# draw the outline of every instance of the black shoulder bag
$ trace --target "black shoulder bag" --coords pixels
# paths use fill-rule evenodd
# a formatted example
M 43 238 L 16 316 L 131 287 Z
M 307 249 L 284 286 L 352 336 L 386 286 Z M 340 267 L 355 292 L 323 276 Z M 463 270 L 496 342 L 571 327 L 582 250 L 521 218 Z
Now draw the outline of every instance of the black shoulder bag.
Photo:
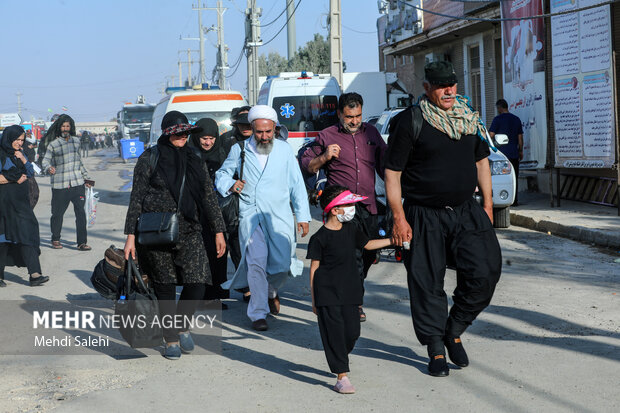
M 130 255 L 124 275 L 118 280 L 121 286 L 118 298 L 115 304 L 115 315 L 119 320 L 119 330 L 122 336 L 132 348 L 152 348 L 161 345 L 163 335 L 161 325 L 157 320 L 159 316 L 159 306 L 154 291 L 145 284 L 139 271 L 131 256 Z M 132 279 L 135 284 L 132 285 Z
M 184 167 L 182 182 L 179 195 L 179 199 L 177 205 L 177 211 L 173 212 L 150 212 L 140 214 L 137 227 L 137 242 L 144 246 L 164 247 L 176 245 L 179 241 L 179 211 L 184 191 L 186 171 Z M 158 154 L 155 154 L 156 160 Z
M 218 204 L 219 206 L 229 234 L 237 231 L 239 223 L 239 199 L 240 195 L 237 193 L 232 193 L 225 197 L 221 196 L 219 192 L 217 192 Z M 239 144 L 241 148 L 241 154 L 240 152 L 241 161 L 239 177 L 239 181 L 243 179 L 243 174 L 245 155 L 244 141 L 240 141 Z

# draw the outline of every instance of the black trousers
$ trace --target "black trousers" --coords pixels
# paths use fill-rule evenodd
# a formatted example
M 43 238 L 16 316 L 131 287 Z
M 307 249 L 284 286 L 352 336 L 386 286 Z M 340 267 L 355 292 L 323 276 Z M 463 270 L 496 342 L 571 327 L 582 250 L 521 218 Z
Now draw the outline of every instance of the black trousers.
M 348 356 L 354 348 L 356 342 L 360 335 L 360 322 L 358 305 L 344 305 L 342 306 L 325 306 L 317 307 L 318 324 L 326 358 L 331 372 L 337 374 L 349 372 L 349 360 Z
M 227 281 L 227 250 L 222 257 L 218 258 L 215 242 L 215 235 L 210 230 L 203 228 L 203 239 L 209 263 L 209 267 L 212 277 L 212 285 L 205 285 L 204 300 L 222 299 L 229 298 L 229 291 L 221 288 L 221 284 Z
M 37 249 L 30 245 L 16 244 L 0 243 L 0 279 L 4 280 L 4 271 L 6 264 L 7 255 L 10 248 L 14 252 L 20 251 L 21 258 L 25 264 L 30 275 L 37 273 L 42 274 L 39 257 Z
M 370 239 L 375 239 L 379 237 L 378 232 L 378 222 L 377 215 L 371 214 L 361 203 L 355 203 L 356 209 L 353 221 Z M 374 262 L 376 258 L 376 251 L 372 250 L 356 250 L 356 256 L 359 270 L 362 281 L 366 278 L 370 267 Z
M 520 160 L 517 158 L 508 158 L 511 163 L 515 171 L 516 182 L 515 191 L 515 196 L 514 203 L 518 203 L 518 188 L 519 170 L 519 166 Z
M 236 231 L 232 231 L 228 234 L 227 241 L 227 248 L 230 254 L 231 258 L 236 270 L 238 268 L 241 260 L 241 250 L 239 242 L 239 237 L 238 230 L 234 230 Z
M 85 185 L 61 189 L 52 189 L 52 196 L 51 205 L 52 213 L 50 221 L 50 225 L 52 234 L 52 241 L 59 241 L 61 237 L 61 231 L 63 223 L 63 217 L 70 203 L 73 204 L 76 221 L 77 245 L 86 244 L 87 240 L 85 205 Z
M 241 250 L 239 240 L 238 230 L 228 232 L 227 243 L 227 248 L 231 258 L 236 270 L 239 266 L 241 259 Z M 244 287 L 236 290 L 237 291 L 244 294 L 249 292 L 249 287 Z
M 198 302 L 203 298 L 205 289 L 205 284 L 184 284 L 178 303 L 176 300 L 176 285 L 172 284 L 168 284 L 154 283 L 154 291 L 159 303 L 160 315 L 162 322 L 166 316 L 167 321 L 176 315 L 188 317 L 190 319 L 195 313 Z M 178 335 L 179 331 L 189 331 L 189 325 L 184 324 L 182 328 L 165 328 L 162 323 L 164 340 L 167 342 L 173 342 L 178 341 Z
M 446 334 L 457 337 L 461 335 L 477 316 L 490 302 L 501 273 L 501 250 L 493 227 L 488 217 L 480 205 L 472 199 L 457 207 L 434 208 L 405 204 L 406 219 L 412 228 L 413 236 L 411 250 L 405 251 L 404 261 L 407 271 L 407 276 L 414 330 L 421 344 L 428 345 L 439 342 Z M 456 266 L 457 285 L 453 293 L 453 305 L 448 315 L 448 304 L 444 286 L 447 258 Z

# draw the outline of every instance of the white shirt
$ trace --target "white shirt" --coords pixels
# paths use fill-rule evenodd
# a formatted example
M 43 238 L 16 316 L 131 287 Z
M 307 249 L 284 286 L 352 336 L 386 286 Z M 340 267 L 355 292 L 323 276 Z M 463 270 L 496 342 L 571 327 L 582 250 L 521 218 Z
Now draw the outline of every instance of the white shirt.
M 248 140 L 248 149 L 255 154 L 258 160 L 262 167 L 262 169 L 264 169 L 268 160 L 269 154 L 262 154 L 258 152 L 257 147 L 257 143 L 255 138 L 253 134 Z

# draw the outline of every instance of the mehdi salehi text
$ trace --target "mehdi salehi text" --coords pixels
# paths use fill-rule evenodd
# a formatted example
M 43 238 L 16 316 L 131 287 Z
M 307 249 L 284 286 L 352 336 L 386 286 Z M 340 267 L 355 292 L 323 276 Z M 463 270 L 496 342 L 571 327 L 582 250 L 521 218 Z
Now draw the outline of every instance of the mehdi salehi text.
M 93 336 L 84 336 L 86 337 L 77 336 L 73 337 L 67 334 L 66 336 L 59 338 L 55 336 L 50 337 L 40 336 L 35 336 L 34 341 L 34 347 L 71 347 L 73 346 L 78 347 L 105 347 L 109 346 L 109 340 L 108 336 L 103 337 Z

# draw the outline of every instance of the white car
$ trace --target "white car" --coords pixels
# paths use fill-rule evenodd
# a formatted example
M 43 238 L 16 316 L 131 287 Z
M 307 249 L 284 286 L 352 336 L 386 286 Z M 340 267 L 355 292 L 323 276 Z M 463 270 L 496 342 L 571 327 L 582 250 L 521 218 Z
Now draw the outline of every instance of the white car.
M 492 149 L 489 158 L 492 177 L 492 193 L 494 212 L 494 226 L 498 228 L 508 228 L 510 225 L 510 206 L 514 202 L 516 183 L 516 177 L 511 164 L 507 157 L 498 149 L 495 153 Z M 376 122 L 375 126 L 379 131 L 386 143 L 388 141 L 390 121 L 405 108 L 386 109 Z M 384 182 L 376 175 L 376 186 L 377 200 L 384 205 L 386 204 Z M 507 136 L 499 134 L 495 136 L 496 143 L 503 144 L 508 142 Z

